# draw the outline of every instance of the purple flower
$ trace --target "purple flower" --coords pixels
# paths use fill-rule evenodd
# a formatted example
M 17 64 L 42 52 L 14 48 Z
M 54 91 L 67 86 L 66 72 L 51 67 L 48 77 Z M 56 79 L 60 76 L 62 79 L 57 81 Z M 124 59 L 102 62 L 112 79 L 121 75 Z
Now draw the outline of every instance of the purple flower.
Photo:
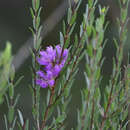
M 54 50 L 52 46 L 50 46 L 46 48 L 46 51 L 40 51 L 39 54 L 41 56 L 37 57 L 37 61 L 39 65 L 43 66 L 41 70 L 37 71 L 37 75 L 36 84 L 42 87 L 43 88 L 45 88 L 49 86 L 51 87 L 54 86 L 55 82 L 55 79 L 59 74 L 62 69 L 63 68 L 68 56 L 68 49 L 64 49 L 63 51 L 60 45 L 56 45 L 55 49 Z

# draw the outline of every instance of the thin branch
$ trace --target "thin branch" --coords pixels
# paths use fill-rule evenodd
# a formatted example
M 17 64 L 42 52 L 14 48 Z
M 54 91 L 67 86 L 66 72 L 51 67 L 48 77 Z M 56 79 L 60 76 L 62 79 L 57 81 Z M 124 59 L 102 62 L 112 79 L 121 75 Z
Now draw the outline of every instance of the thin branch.
M 107 118 L 107 114 L 109 110 L 111 103 L 112 99 L 111 101 L 112 97 L 112 93 L 113 93 L 114 82 L 113 85 L 112 85 L 109 97 L 107 106 L 103 117 L 103 121 L 102 119 L 100 130 L 103 130 L 105 122 Z
M 55 85 L 53 88 L 52 86 L 51 93 L 48 106 L 47 106 L 44 116 L 42 123 L 41 130 L 43 130 L 46 124 L 46 122 L 50 108 L 51 108 L 53 100 L 53 97 L 55 93 Z
M 77 64 L 78 60 L 80 56 L 80 51 L 76 56 L 76 58 L 74 62 L 70 73 L 69 76 L 64 85 L 60 92 L 60 93 L 55 99 L 53 103 L 53 105 L 59 100 L 62 95 L 70 80 L 73 74 L 75 67 Z M 84 35 L 84 33 L 83 33 L 80 39 L 79 44 L 81 43 L 81 40 Z M 81 44 L 80 48 L 84 47 L 83 46 L 83 44 Z
M 48 17 L 42 25 L 43 27 L 43 31 L 42 29 L 41 33 L 42 41 L 48 34 L 49 33 L 50 33 L 59 22 L 63 17 L 65 14 L 68 7 L 68 1 L 66 0 L 64 0 L 59 7 L 57 7 L 55 11 Z M 30 51 L 29 49 L 33 47 L 33 39 L 31 36 L 25 43 L 18 51 L 16 55 L 14 56 L 13 60 L 13 64 L 16 70 L 17 71 L 24 62 L 30 55 Z M 74 1 L 72 0 L 71 1 L 72 6 L 74 5 Z
M 92 108 L 91 117 L 90 130 L 94 129 L 93 128 L 94 116 L 94 110 L 95 112 L 94 105 L 95 105 L 94 96 L 92 101 L 93 103 L 92 104 Z

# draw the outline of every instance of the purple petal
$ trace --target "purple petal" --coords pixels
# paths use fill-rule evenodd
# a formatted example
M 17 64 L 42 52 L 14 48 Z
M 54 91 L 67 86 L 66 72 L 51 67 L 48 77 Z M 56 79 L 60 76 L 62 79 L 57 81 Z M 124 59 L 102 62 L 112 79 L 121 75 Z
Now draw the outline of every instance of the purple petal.
M 45 58 L 41 57 L 42 58 L 37 58 L 37 62 L 41 65 L 48 65 L 48 62 Z
M 40 79 L 37 79 L 36 82 L 36 84 L 43 88 L 46 88 L 48 85 L 46 82 Z
M 54 47 L 50 46 L 46 48 L 46 52 L 49 54 L 53 53 L 53 48 Z
M 49 64 L 45 66 L 45 70 L 48 71 L 46 70 L 51 70 L 53 68 L 52 63 L 49 63 Z
M 62 50 L 61 46 L 60 45 L 56 45 L 55 49 L 54 50 L 52 46 L 47 47 L 46 50 L 47 51 L 40 51 L 39 54 L 40 52 L 40 57 L 37 57 L 37 61 L 39 64 L 44 66 L 44 68 L 43 68 L 45 72 L 45 73 L 41 70 L 37 71 L 36 74 L 38 75 L 39 79 L 36 80 L 36 84 L 41 86 L 41 87 L 45 88 L 49 85 L 50 87 L 54 86 L 55 82 L 55 79 L 59 74 L 62 68 L 63 68 L 68 56 L 68 50 L 66 49 L 64 49 L 63 53 L 62 58 L 60 58 Z
M 62 48 L 61 49 L 60 45 L 56 45 L 55 49 L 56 47 L 56 51 L 58 55 L 58 58 L 61 54 Z
M 53 73 L 50 71 L 45 72 L 47 73 L 47 77 L 46 75 L 47 80 L 49 80 L 53 78 Z
M 38 70 L 40 71 L 37 71 L 36 73 L 39 77 L 43 77 L 44 79 L 45 75 L 42 71 Z
M 60 65 L 62 66 L 60 67 L 63 67 L 66 61 L 66 59 L 64 59 L 62 60 Z
M 48 46 L 50 47 L 47 47 L 46 52 L 47 52 L 49 61 L 53 62 L 55 59 L 55 49 L 54 51 L 52 46 Z
M 41 51 L 39 52 L 41 56 L 46 57 L 47 57 L 47 53 L 45 51 Z
M 59 65 L 55 65 L 54 69 L 53 70 L 53 74 L 56 78 L 61 70 L 61 67 Z
M 68 50 L 66 49 L 64 49 L 63 55 L 63 59 L 65 56 L 67 59 L 68 54 Z
M 55 82 L 54 80 L 49 80 L 48 83 L 50 87 L 54 86 Z

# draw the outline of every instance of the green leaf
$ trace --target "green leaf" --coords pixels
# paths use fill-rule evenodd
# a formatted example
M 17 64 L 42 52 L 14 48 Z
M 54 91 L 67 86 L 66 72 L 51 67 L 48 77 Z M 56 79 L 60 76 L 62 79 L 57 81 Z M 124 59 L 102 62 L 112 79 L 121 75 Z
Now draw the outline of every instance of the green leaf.
M 21 76 L 16 82 L 14 85 L 15 88 L 21 81 L 24 77 L 25 76 Z
M 70 26 L 74 24 L 76 20 L 77 14 L 77 12 L 75 12 L 70 21 Z
M 13 81 L 15 77 L 15 69 L 13 65 L 10 67 L 10 73 L 9 73 L 11 81 Z
M 35 0 L 32 0 L 32 6 L 35 11 Z
M 68 14 L 67 21 L 69 25 L 70 23 L 70 22 L 72 15 L 72 11 L 70 7 L 68 10 Z
M 61 31 L 60 33 L 60 43 L 62 48 L 64 44 L 64 37 Z
M 124 23 L 127 17 L 127 9 L 125 8 L 124 10 L 122 7 L 121 12 L 121 19 L 123 23 Z
M 71 35 L 75 27 L 76 23 L 75 22 L 71 28 L 70 32 L 69 33 L 69 37 Z
M 42 7 L 40 7 L 38 11 L 37 17 L 40 17 L 41 11 L 42 11 Z
M 20 96 L 20 94 L 18 94 L 14 102 L 14 108 L 16 106 Z
M 78 4 L 75 10 L 76 12 L 78 10 L 80 5 L 81 5 L 82 0 L 74 0 L 78 2 Z M 77 4 L 77 3 L 76 2 L 76 4 Z
M 14 88 L 13 84 L 10 84 L 9 89 L 9 96 L 12 100 L 14 96 Z
M 48 91 L 47 96 L 46 100 L 47 98 L 47 103 L 46 103 L 48 107 L 49 103 L 50 97 L 51 94 L 49 89 Z
M 3 60 L 3 64 L 7 64 L 8 61 L 9 63 L 11 56 L 11 44 L 8 40 L 6 43 L 6 48 L 2 55 Z
M 102 47 L 99 47 L 97 51 L 96 59 L 96 63 L 98 63 L 101 59 L 102 55 L 102 51 L 103 51 Z
M 86 65 L 86 72 L 88 77 L 92 76 L 91 75 L 91 69 L 89 65 L 87 63 Z
M 17 121 L 18 130 L 22 130 L 21 124 L 18 122 Z
M 6 115 L 4 115 L 5 124 L 6 130 L 8 130 L 8 126 L 7 119 Z
M 17 117 L 15 117 L 13 121 L 13 125 L 12 126 L 13 130 L 14 130 L 16 123 Z
M 100 100 L 100 91 L 99 87 L 97 87 L 95 88 L 95 92 L 94 96 L 97 102 L 97 104 Z
M 90 37 L 92 30 L 92 26 L 89 25 L 85 28 L 87 29 L 87 33 L 88 37 Z
M 103 26 L 104 21 L 100 18 L 97 18 L 96 23 L 96 30 L 99 34 L 100 32 L 101 30 L 102 32 Z
M 9 123 L 13 123 L 12 122 L 14 118 L 14 107 L 12 106 L 13 107 L 9 107 L 9 111 L 8 116 Z
M 75 40 L 74 43 L 76 47 L 78 44 L 78 37 L 76 33 L 75 38 Z
M 37 17 L 36 22 L 36 30 L 38 30 L 40 25 L 40 17 Z
M 41 25 L 38 30 L 37 37 L 40 38 L 41 38 L 41 34 L 43 27 Z
M 86 73 L 84 72 L 86 83 L 89 90 L 90 88 L 90 81 Z
M 100 70 L 101 72 L 100 67 L 98 67 L 96 71 L 96 80 L 99 80 L 100 76 Z
M 64 19 L 63 21 L 63 31 L 64 37 L 66 34 L 66 27 Z
M 66 114 L 64 112 L 62 115 L 58 116 L 58 118 L 56 120 L 56 124 L 61 123 L 65 120 L 66 116 Z
M 70 37 L 69 35 L 65 43 L 65 48 L 69 48 L 68 47 L 70 43 Z
M 25 125 L 24 124 L 24 120 L 22 114 L 20 110 L 18 110 L 18 113 L 20 121 L 21 126 Z
M 29 130 L 29 120 L 26 120 L 25 130 Z
M 92 44 L 88 43 L 90 44 L 87 44 L 87 48 L 86 52 L 88 53 L 88 56 L 93 57 L 93 49 Z
M 39 37 L 37 41 L 36 48 L 37 51 L 39 49 L 42 42 L 42 37 Z
M 88 0 L 89 9 L 90 8 L 92 8 L 93 4 L 93 0 Z
M 40 0 L 35 0 L 36 2 L 36 9 L 35 7 L 36 11 L 39 9 L 40 4 Z
M 0 54 L 0 69 L 1 67 L 0 71 L 1 75 L 0 73 L 0 105 L 3 101 L 3 96 L 5 93 L 8 87 L 8 85 L 7 85 L 9 81 L 8 82 L 10 75 L 11 61 L 12 60 L 11 51 L 11 44 L 12 43 L 8 42 L 7 41 L 5 50 L 1 53 Z M 12 76 L 11 80 L 13 78 L 13 74 Z
M 33 28 L 29 27 L 30 32 L 31 30 L 32 35 L 34 35 L 35 34 Z
M 34 19 L 34 12 L 32 8 L 30 8 L 30 12 L 31 12 L 32 19 Z

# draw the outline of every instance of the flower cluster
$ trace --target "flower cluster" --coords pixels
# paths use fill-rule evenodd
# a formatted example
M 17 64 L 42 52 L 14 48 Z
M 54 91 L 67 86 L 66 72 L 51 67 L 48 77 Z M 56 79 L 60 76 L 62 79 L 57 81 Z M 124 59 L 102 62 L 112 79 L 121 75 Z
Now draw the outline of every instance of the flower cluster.
M 55 79 L 59 74 L 62 68 L 63 68 L 68 56 L 68 50 L 66 49 L 65 48 L 62 52 L 62 49 L 60 45 L 56 45 L 55 49 L 54 50 L 52 46 L 50 46 L 46 48 L 46 51 L 40 51 L 40 57 L 37 57 L 37 61 L 40 66 L 43 66 L 41 67 L 43 68 L 36 72 L 37 75 L 36 84 L 42 87 L 43 88 L 45 88 L 49 86 L 51 87 L 54 86 L 55 82 Z

